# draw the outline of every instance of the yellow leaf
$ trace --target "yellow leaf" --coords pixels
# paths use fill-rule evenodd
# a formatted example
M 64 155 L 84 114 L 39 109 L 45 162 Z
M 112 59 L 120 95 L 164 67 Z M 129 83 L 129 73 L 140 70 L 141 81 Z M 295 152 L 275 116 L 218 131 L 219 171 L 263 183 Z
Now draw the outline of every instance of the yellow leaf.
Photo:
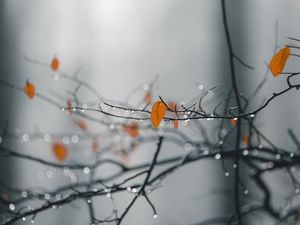
M 277 77 L 282 71 L 286 63 L 286 62 L 290 55 L 290 49 L 289 47 L 285 47 L 281 49 L 280 49 L 272 58 L 269 64 L 269 67 L 274 77 Z
M 152 108 L 151 115 L 151 119 L 152 125 L 154 128 L 158 128 L 159 125 L 165 114 L 167 109 L 165 105 L 162 101 L 156 101 L 153 106 Z

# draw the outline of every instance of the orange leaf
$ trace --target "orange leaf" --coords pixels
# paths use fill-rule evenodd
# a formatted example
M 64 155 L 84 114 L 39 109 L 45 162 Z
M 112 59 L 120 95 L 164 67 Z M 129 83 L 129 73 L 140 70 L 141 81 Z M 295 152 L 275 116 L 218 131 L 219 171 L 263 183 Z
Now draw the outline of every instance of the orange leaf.
M 173 120 L 172 123 L 173 123 L 173 127 L 176 129 L 178 129 L 179 125 L 179 121 L 177 120 Z
M 75 122 L 79 128 L 83 130 L 83 131 L 87 131 L 87 127 L 88 129 L 86 122 L 80 119 L 77 119 Z
M 233 119 L 229 119 L 229 124 L 234 127 L 237 125 L 237 120 Z
M 153 106 L 152 108 L 151 115 L 151 119 L 152 125 L 154 128 L 158 128 L 159 125 L 165 114 L 167 109 L 165 105 L 162 101 L 156 101 Z
M 175 103 L 173 102 L 169 102 L 168 104 L 169 108 L 173 111 L 175 111 Z
M 242 140 L 243 144 L 248 145 L 249 145 L 250 139 L 249 135 L 248 134 L 244 134 L 242 137 Z
M 128 125 L 127 124 L 123 124 L 123 131 L 127 133 L 130 137 L 134 138 L 138 137 L 139 133 L 139 130 L 138 123 L 134 121 L 132 122 Z
M 67 148 L 64 144 L 60 143 L 56 142 L 58 143 L 54 143 L 52 144 L 52 148 L 55 158 L 59 161 L 64 161 L 66 158 L 68 154 L 68 152 Z
M 57 71 L 59 67 L 60 63 L 58 59 L 55 57 L 52 59 L 51 65 L 51 69 L 54 71 Z
M 152 93 L 148 91 L 145 95 L 144 98 L 144 100 L 146 104 L 150 104 L 152 98 L 151 94 Z
M 31 99 L 35 96 L 35 89 L 34 85 L 27 80 L 26 83 L 23 88 L 24 93 Z
M 271 61 L 270 59 L 269 67 L 274 77 L 277 77 L 282 71 L 285 65 L 287 60 L 290 55 L 290 49 L 289 47 L 285 47 L 281 49 L 272 57 Z

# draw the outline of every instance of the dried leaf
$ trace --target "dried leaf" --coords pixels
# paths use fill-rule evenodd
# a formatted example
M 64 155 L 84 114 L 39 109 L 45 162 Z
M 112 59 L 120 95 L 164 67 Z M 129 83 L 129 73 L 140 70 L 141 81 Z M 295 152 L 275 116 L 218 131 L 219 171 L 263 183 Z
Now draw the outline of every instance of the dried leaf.
M 237 125 L 237 120 L 235 119 L 229 119 L 229 124 L 234 127 Z
M 272 57 L 271 61 L 270 59 L 269 67 L 274 77 L 277 77 L 282 71 L 290 55 L 290 49 L 289 47 L 285 47 L 281 49 Z
M 151 119 L 152 125 L 154 128 L 158 128 L 159 125 L 165 114 L 167 109 L 165 105 L 162 101 L 156 101 L 153 106 L 152 108 L 151 115 Z
M 55 158 L 59 161 L 63 161 L 67 158 L 68 152 L 67 148 L 64 144 L 57 142 L 52 144 L 52 148 Z
M 27 80 L 26 83 L 23 88 L 24 93 L 31 99 L 33 99 L 33 98 L 35 95 L 35 89 L 34 85 Z
M 77 119 L 75 122 L 76 124 L 81 130 L 86 131 L 87 131 L 88 128 L 86 122 L 80 119 Z
M 52 60 L 51 64 L 51 68 L 53 71 L 57 71 L 59 67 L 60 63 L 58 59 L 59 58 L 54 57 Z
M 135 138 L 139 136 L 139 127 L 137 122 L 133 121 L 129 124 L 124 124 L 122 125 L 123 131 L 127 133 L 130 137 Z
M 175 104 L 174 102 L 170 102 L 169 101 L 168 106 L 174 113 L 174 118 L 178 117 L 177 116 L 175 112 L 176 111 Z M 175 119 L 171 122 L 173 123 L 173 127 L 176 129 L 178 129 L 179 125 L 179 121 Z

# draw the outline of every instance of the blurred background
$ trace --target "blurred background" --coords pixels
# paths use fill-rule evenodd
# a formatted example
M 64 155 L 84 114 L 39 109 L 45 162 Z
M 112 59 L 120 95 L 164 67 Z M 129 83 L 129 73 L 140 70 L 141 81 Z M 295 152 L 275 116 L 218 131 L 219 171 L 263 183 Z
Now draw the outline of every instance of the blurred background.
M 0 5 L 1 79 L 18 86 L 22 86 L 28 78 L 35 83 L 37 90 L 45 95 L 51 95 L 52 89 L 65 94 L 67 90 L 72 88 L 70 82 L 53 79 L 53 72 L 25 61 L 23 57 L 25 55 L 42 62 L 50 62 L 55 55 L 59 58 L 64 71 L 73 74 L 81 67 L 79 77 L 94 86 L 103 97 L 117 101 L 122 101 L 136 87 L 152 80 L 159 74 L 155 99 L 159 95 L 177 102 L 187 102 L 204 91 L 216 85 L 230 86 L 227 48 L 224 33 L 221 11 L 221 2 L 216 0 L 156 0 L 152 1 L 142 0 L 89 0 L 85 1 L 57 0 L 1 0 Z M 266 66 L 275 49 L 289 43 L 288 37 L 300 38 L 300 31 L 298 27 L 300 2 L 296 0 L 250 0 L 246 1 L 228 0 L 227 5 L 229 27 L 235 54 L 255 69 L 248 69 L 236 63 L 237 76 L 240 88 L 245 96 L 249 96 L 263 78 L 266 71 Z M 153 220 L 151 208 L 141 199 L 131 211 L 123 223 L 128 225 L 145 224 L 194 224 L 217 215 L 228 214 L 232 211 L 233 196 L 221 194 L 217 190 L 232 189 L 231 176 L 225 177 L 220 164 L 214 159 L 191 164 L 177 171 L 164 180 L 163 186 L 150 195 L 158 211 L 158 218 Z M 25 134 L 35 132 L 74 132 L 74 125 L 61 110 L 41 100 L 29 101 L 24 94 L 0 86 L 0 119 L 9 123 L 9 130 Z M 299 135 L 300 120 L 295 119 L 300 110 L 294 100 L 297 94 L 293 92 L 275 102 L 260 114 L 257 122 L 266 135 L 276 143 L 287 148 L 291 145 L 286 133 L 287 128 L 291 128 Z M 48 168 L 21 160 L 1 159 L 0 168 L 2 181 L 15 187 L 40 187 L 53 188 L 64 182 L 63 176 Z M 43 225 L 54 224 L 65 224 L 84 225 L 89 224 L 88 210 L 83 202 L 76 203 L 58 210 L 50 210 L 36 217 L 35 223 Z M 52 160 L 48 145 L 42 142 L 8 141 L 7 145 L 21 152 Z M 253 108 L 258 105 L 268 96 L 284 87 L 284 78 L 271 79 L 271 75 L 264 88 L 253 100 Z M 105 214 L 111 206 L 109 202 L 100 200 L 95 203 L 96 214 Z M 152 157 L 152 153 L 144 150 L 133 157 L 132 164 L 142 162 Z M 165 154 L 181 153 L 182 149 L 178 146 L 165 144 Z M 278 192 L 283 191 L 285 181 L 284 177 L 270 181 L 278 188 Z M 288 63 L 289 71 L 297 71 L 299 61 L 293 57 Z M 117 202 L 122 210 L 129 201 L 128 196 L 122 196 Z M 208 130 L 212 130 L 216 124 L 203 121 Z M 80 94 L 82 98 L 88 98 L 83 89 Z M 23 221 L 16 224 L 25 224 L 31 221 Z M 194 138 L 201 134 L 194 133 Z M 146 148 L 153 148 L 154 143 Z

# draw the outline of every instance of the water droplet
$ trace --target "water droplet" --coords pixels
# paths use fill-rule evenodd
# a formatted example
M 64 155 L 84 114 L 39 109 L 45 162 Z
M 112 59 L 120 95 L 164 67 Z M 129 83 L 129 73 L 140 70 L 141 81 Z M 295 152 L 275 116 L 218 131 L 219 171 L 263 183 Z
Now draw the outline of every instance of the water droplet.
M 27 191 L 22 190 L 24 191 L 21 192 L 21 196 L 24 198 L 26 198 L 28 195 Z
M 229 172 L 225 172 L 225 176 L 229 176 L 230 175 Z
M 246 195 L 250 192 L 246 189 L 244 191 L 245 196 Z
M 127 191 L 131 191 L 131 187 L 129 186 L 125 189 L 127 189 Z
M 243 155 L 246 156 L 250 153 L 249 152 L 246 148 L 243 152 Z
M 136 188 L 132 188 L 131 191 L 133 193 L 137 193 L 137 189 Z
M 106 192 L 106 197 L 109 198 L 111 198 L 111 193 L 109 191 L 107 194 Z
M 9 209 L 12 211 L 16 210 L 15 209 L 15 205 L 12 203 L 9 204 Z
M 294 153 L 290 153 L 290 157 L 292 158 L 296 155 Z
M 29 141 L 29 137 L 30 138 L 28 134 L 23 134 L 22 136 L 22 140 L 25 142 Z
M 90 171 L 89 167 L 84 167 L 83 172 L 86 174 L 88 174 Z
M 44 193 L 46 194 L 44 196 L 46 200 L 49 200 L 51 197 L 52 196 L 48 193 Z
M 144 90 L 148 90 L 149 89 L 149 85 L 148 84 L 144 84 L 143 87 Z
M 58 194 L 55 196 L 56 200 L 58 200 L 58 201 L 62 199 L 62 196 Z
M 233 166 L 234 169 L 237 168 L 237 164 L 234 163 Z
M 46 175 L 48 178 L 52 178 L 54 176 L 54 172 L 52 170 L 48 170 L 46 173 Z
M 47 134 L 45 134 L 44 139 L 46 142 L 50 142 L 51 140 L 51 135 Z
M 114 125 L 113 123 L 109 125 L 109 129 L 111 130 L 115 129 L 115 123 Z
M 250 116 L 252 119 L 255 115 L 256 114 L 251 114 Z
M 59 80 L 60 78 L 59 74 L 55 74 L 54 76 L 54 80 Z
M 153 216 L 154 219 L 158 218 L 158 216 L 159 215 L 155 214 Z
M 91 199 L 88 199 L 87 202 L 89 204 L 91 204 L 92 200 L 91 202 Z
M 276 154 L 275 157 L 277 160 L 281 159 L 281 155 L 280 154 Z
M 65 144 L 69 144 L 70 142 L 70 138 L 66 136 L 64 136 L 63 139 L 63 143 Z
M 252 153 L 254 156 L 258 155 L 258 150 L 253 150 Z
M 205 87 L 201 84 L 198 85 L 198 90 L 202 91 L 204 88 Z
M 164 132 L 162 128 L 160 128 L 158 129 L 158 133 L 161 137 L 164 133 Z
M 79 137 L 76 135 L 72 135 L 71 139 L 73 143 L 78 143 L 79 141 Z
M 35 223 L 36 222 L 32 219 L 31 218 L 31 223 Z
M 192 149 L 192 145 L 189 143 L 187 143 L 184 145 L 184 149 L 187 151 L 191 151 Z
M 221 158 L 221 154 L 217 153 L 215 156 L 215 160 L 216 158 L 217 160 Z

